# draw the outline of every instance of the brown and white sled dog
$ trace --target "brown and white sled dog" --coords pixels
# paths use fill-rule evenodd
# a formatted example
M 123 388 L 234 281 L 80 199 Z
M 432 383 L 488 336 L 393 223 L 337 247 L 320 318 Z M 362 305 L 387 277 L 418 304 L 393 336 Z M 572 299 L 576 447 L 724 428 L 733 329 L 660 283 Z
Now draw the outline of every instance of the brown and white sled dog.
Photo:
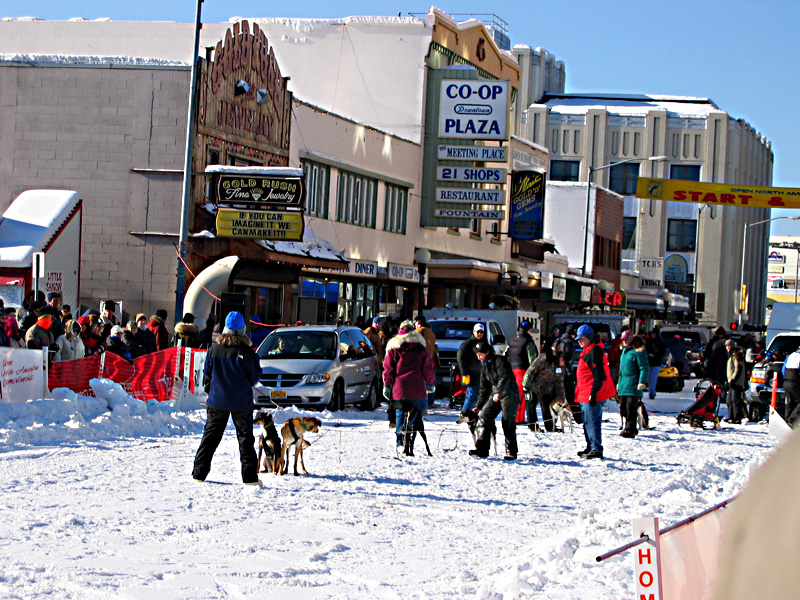
M 268 472 L 279 474 L 283 467 L 283 456 L 281 446 L 281 441 L 274 423 L 273 415 L 266 410 L 261 409 L 254 417 L 253 424 L 261 426 L 261 432 L 258 438 L 258 472 Z
M 569 432 L 573 434 L 573 426 L 574 420 L 572 411 L 566 399 L 562 398 L 555 398 L 550 404 L 550 411 L 553 418 L 554 424 L 558 424 L 562 432 L 566 432 L 566 424 L 569 423 Z
M 281 434 L 283 442 L 281 451 L 283 459 L 283 474 L 288 473 L 289 456 L 291 447 L 295 447 L 294 466 L 294 474 L 299 475 L 297 466 L 299 458 L 303 473 L 307 474 L 303 459 L 303 447 L 311 444 L 304 439 L 305 432 L 317 433 L 321 425 L 321 421 L 314 417 L 296 417 L 284 423 L 281 428 Z

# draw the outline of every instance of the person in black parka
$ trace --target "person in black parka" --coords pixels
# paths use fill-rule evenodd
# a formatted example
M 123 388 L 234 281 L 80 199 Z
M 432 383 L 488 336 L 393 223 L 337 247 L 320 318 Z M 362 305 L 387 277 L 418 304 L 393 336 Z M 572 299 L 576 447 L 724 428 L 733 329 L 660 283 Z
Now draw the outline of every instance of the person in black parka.
M 223 436 L 229 417 L 233 420 L 238 438 L 242 480 L 245 484 L 258 485 L 257 458 L 254 446 L 255 442 L 252 423 L 254 406 L 252 387 L 259 381 L 261 374 L 260 360 L 253 350 L 250 339 L 245 335 L 246 327 L 243 315 L 235 310 L 227 315 L 223 332 L 208 352 L 204 369 L 204 385 L 208 394 L 207 407 L 207 420 L 203 436 L 194 461 L 193 478 L 198 481 L 204 481 L 210 470 L 212 458 Z

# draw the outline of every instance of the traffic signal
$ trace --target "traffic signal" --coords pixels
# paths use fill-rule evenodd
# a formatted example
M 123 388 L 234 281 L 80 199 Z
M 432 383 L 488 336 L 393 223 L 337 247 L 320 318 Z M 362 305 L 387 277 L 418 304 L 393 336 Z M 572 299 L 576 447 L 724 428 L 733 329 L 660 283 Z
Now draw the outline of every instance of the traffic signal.
M 735 331 L 738 330 L 738 323 L 736 322 L 731 322 L 729 328 L 731 331 Z

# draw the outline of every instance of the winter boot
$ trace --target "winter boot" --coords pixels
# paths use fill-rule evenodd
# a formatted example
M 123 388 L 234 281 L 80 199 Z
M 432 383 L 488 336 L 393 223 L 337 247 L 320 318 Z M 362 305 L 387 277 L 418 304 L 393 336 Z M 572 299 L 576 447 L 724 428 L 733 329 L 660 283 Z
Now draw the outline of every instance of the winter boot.
M 509 461 L 517 459 L 517 445 L 516 440 L 505 439 L 505 452 L 504 459 Z

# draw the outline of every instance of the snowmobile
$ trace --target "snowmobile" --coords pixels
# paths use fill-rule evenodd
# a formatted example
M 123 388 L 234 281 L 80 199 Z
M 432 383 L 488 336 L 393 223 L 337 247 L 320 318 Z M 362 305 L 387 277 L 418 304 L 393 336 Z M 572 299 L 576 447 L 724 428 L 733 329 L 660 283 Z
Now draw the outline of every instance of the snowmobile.
M 676 367 L 670 366 L 662 366 L 659 371 L 656 387 L 657 392 L 673 393 L 682 391 L 684 386 L 684 380 L 682 375 Z
M 719 407 L 726 397 L 726 388 L 721 382 L 711 379 L 702 379 L 694 386 L 695 401 L 677 416 L 678 425 L 688 424 L 692 427 L 705 429 L 707 423 L 711 423 L 711 428 L 716 430 L 719 426 Z

